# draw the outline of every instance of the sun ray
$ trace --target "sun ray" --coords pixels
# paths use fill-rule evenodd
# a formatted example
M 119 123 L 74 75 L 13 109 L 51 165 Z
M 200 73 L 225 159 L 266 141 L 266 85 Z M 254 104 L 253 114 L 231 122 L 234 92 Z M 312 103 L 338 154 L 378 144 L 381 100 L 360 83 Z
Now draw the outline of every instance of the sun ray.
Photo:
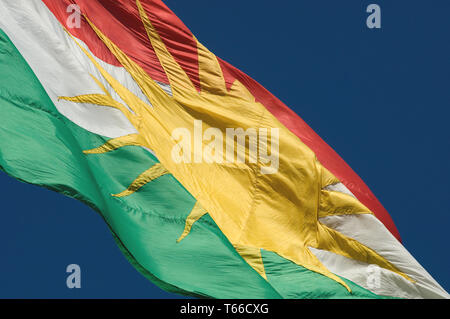
M 67 97 L 63 96 L 58 97 L 58 100 L 64 100 L 77 103 L 85 103 L 115 108 L 121 111 L 127 118 L 131 122 L 137 122 L 137 119 L 135 119 L 133 114 L 124 106 L 120 103 L 112 98 L 110 95 L 96 94 L 86 94 L 88 95 L 83 95 L 71 97 Z
M 355 198 L 353 196 L 343 193 L 334 191 L 324 190 L 322 188 L 320 199 L 318 217 L 320 218 L 333 215 L 343 215 L 366 214 L 372 214 L 372 212 Z
M 129 187 L 124 191 L 118 194 L 114 194 L 111 196 L 118 197 L 125 197 L 130 195 L 134 193 L 148 183 L 160 177 L 169 173 L 159 162 L 137 177 Z
M 321 164 L 321 181 L 322 189 L 330 185 L 340 183 L 340 180 L 335 177 L 330 171 L 323 166 Z
M 187 91 L 191 93 L 197 93 L 197 92 L 192 82 L 185 72 L 172 56 L 161 38 L 151 22 L 147 14 L 140 1 L 136 0 L 140 16 L 143 23 L 152 46 L 169 80 L 173 93 L 183 95 L 183 91 Z
M 229 94 L 239 98 L 241 98 L 247 101 L 254 102 L 255 100 L 255 98 L 251 93 L 240 81 L 236 80 L 232 84 Z
M 132 77 L 149 100 L 152 105 L 154 106 L 165 100 L 169 95 L 146 73 L 138 64 L 133 61 L 105 35 L 93 24 L 87 16 L 85 16 L 86 20 L 93 30 L 104 44 L 107 46 L 110 51 L 118 60 Z M 121 96 L 122 99 L 128 103 L 129 99 L 125 99 Z M 116 90 L 116 86 L 112 85 L 111 86 Z M 142 103 L 146 104 L 139 99 Z
M 337 282 L 346 288 L 350 293 L 351 291 L 349 286 L 338 276 L 333 273 L 324 266 L 316 256 L 312 253 L 308 247 L 305 247 L 300 251 L 302 263 L 299 265 L 305 268 L 325 276 Z
M 373 250 L 354 239 L 346 236 L 320 223 L 319 224 L 319 240 L 318 244 L 315 248 L 329 251 L 345 257 L 367 263 L 368 264 L 375 264 L 383 268 L 396 273 L 408 280 L 414 282 L 412 279 L 398 269 L 383 257 Z
M 266 276 L 264 265 L 260 248 L 250 247 L 251 246 L 234 245 L 234 247 L 241 257 L 256 271 L 265 279 L 267 280 L 267 274 Z
M 205 92 L 209 94 L 225 95 L 227 92 L 226 85 L 222 70 L 216 56 L 212 53 L 205 47 L 194 37 L 194 38 L 197 43 L 198 57 L 199 71 L 199 75 L 201 86 L 201 94 Z
M 110 93 L 99 79 L 98 79 L 92 74 L 89 75 L 93 78 L 93 79 L 106 95 L 112 97 Z
M 91 61 L 104 78 L 120 97 L 132 110 L 137 116 L 141 116 L 145 111 L 149 109 L 149 106 L 124 86 L 104 69 L 86 49 L 78 43 L 78 41 L 67 31 L 66 31 L 84 53 Z M 93 29 L 96 33 L 98 30 L 90 21 L 86 16 L 86 19 Z M 136 123 L 136 119 L 134 119 L 130 122 L 137 128 L 140 123 Z M 167 95 L 157 84 L 152 81 L 155 86 L 163 93 L 161 94 Z M 104 86 L 100 84 L 101 90 L 105 90 Z M 152 104 L 151 95 L 147 96 Z M 101 33 L 96 34 L 100 37 Z M 93 95 L 98 98 L 99 95 Z M 100 81 L 96 81 L 98 85 Z M 105 95 L 107 96 L 113 98 L 109 95 Z M 129 112 L 128 108 L 126 112 Z
M 83 153 L 88 154 L 101 154 L 110 152 L 122 147 L 127 146 L 145 146 L 145 142 L 139 134 L 129 134 L 131 135 L 120 136 L 122 137 L 114 138 L 109 140 L 101 146 L 93 149 L 83 151 Z
M 193 224 L 206 214 L 207 212 L 200 204 L 197 200 L 191 212 L 186 219 L 185 226 L 184 230 L 182 234 L 177 240 L 177 242 L 179 242 L 185 238 L 190 232 L 193 225 Z

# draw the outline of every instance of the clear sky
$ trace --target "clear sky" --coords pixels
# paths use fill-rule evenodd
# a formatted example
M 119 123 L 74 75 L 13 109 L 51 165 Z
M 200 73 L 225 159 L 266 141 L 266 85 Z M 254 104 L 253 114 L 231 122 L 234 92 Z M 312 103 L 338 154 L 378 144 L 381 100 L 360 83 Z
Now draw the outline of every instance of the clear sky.
M 327 0 L 244 0 L 225 1 L 213 0 L 165 0 L 166 4 L 178 15 L 204 45 L 216 54 L 253 77 L 302 117 L 327 143 L 331 145 L 364 180 L 390 213 L 399 230 L 406 248 L 446 290 L 450 292 L 450 262 L 448 243 L 450 220 L 450 136 L 448 123 L 450 114 L 450 23 L 448 18 L 450 2 L 446 0 L 425 1 L 399 0 L 395 1 Z M 0 172 L 0 189 L 1 207 L 0 240 L 2 247 L 0 262 L 0 297 L 33 298 L 161 298 L 178 297 L 164 292 L 141 276 L 122 255 L 102 219 L 85 205 L 56 193 L 16 181 Z M 73 263 L 80 264 L 82 273 L 82 288 L 69 290 L 66 286 L 66 266 Z M 366 24 L 366 7 L 371 3 L 380 4 L 382 12 L 381 29 L 367 29 Z

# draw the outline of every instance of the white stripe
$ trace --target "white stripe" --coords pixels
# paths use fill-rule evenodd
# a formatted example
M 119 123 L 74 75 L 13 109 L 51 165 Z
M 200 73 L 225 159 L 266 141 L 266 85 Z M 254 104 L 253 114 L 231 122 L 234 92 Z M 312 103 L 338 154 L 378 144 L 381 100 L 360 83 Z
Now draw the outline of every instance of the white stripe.
M 59 22 L 41 0 L 0 1 L 0 26 L 7 34 L 31 67 L 60 113 L 76 124 L 91 132 L 112 138 L 134 133 L 137 131 L 120 111 L 110 107 L 75 103 L 63 100 L 58 101 L 58 96 L 74 96 L 86 94 L 104 94 L 89 74 L 92 74 L 103 83 L 113 97 L 122 102 L 120 98 L 102 77 L 100 73 L 68 34 L 64 30 Z M 146 103 L 151 105 L 136 83 L 124 68 L 111 65 L 96 58 L 102 67 L 132 92 Z M 170 86 L 159 83 L 165 91 L 171 94 Z M 85 44 L 78 40 L 80 44 L 87 48 Z
M 388 296 L 400 298 L 414 299 L 421 298 L 421 294 L 416 285 L 397 274 L 388 270 L 378 267 L 372 267 L 369 264 L 351 259 L 326 251 L 317 249 L 310 247 L 311 252 L 331 271 L 336 274 L 352 281 L 360 286 L 373 292 L 381 296 Z
M 412 284 L 402 277 L 388 270 L 381 269 L 381 288 L 367 288 L 368 264 L 361 263 L 350 260 L 344 257 L 322 251 L 312 250 L 316 255 L 331 271 L 348 279 L 376 293 L 392 296 L 414 298 L 450 298 L 450 296 L 428 273 L 390 232 L 386 228 L 376 217 L 370 214 L 327 216 L 319 219 L 321 223 L 343 234 L 356 240 L 374 250 L 379 254 L 390 262 L 417 283 Z
M 329 185 L 323 188 L 324 190 L 340 192 L 351 196 L 355 198 L 357 197 L 342 183 L 340 182 L 335 184 Z

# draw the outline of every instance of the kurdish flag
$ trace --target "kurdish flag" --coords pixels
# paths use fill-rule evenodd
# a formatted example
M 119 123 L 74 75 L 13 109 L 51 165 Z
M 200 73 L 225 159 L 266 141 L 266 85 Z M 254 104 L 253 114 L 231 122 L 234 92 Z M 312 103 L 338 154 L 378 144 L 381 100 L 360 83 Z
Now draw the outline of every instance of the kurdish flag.
M 0 0 L 0 168 L 19 180 L 51 189 L 84 202 L 102 216 L 127 259 L 149 280 L 168 291 L 191 296 L 222 298 L 446 298 L 450 297 L 403 247 L 396 228 L 387 212 L 360 178 L 315 132 L 292 111 L 255 81 L 206 49 L 174 14 L 159 0 Z

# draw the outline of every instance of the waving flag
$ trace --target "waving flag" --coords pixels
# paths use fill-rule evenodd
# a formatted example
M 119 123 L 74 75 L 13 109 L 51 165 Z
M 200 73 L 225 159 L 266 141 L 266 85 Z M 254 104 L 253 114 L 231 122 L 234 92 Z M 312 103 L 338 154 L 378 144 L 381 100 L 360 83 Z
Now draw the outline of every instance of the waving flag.
M 145 277 L 166 290 L 187 295 L 221 298 L 437 298 L 449 296 L 404 248 L 390 216 L 364 183 L 326 143 L 292 111 L 251 78 L 214 55 L 199 42 L 179 19 L 159 0 L 22 0 L 12 1 L 0 0 L 0 168 L 19 180 L 48 188 L 83 201 L 101 214 L 126 257 Z

